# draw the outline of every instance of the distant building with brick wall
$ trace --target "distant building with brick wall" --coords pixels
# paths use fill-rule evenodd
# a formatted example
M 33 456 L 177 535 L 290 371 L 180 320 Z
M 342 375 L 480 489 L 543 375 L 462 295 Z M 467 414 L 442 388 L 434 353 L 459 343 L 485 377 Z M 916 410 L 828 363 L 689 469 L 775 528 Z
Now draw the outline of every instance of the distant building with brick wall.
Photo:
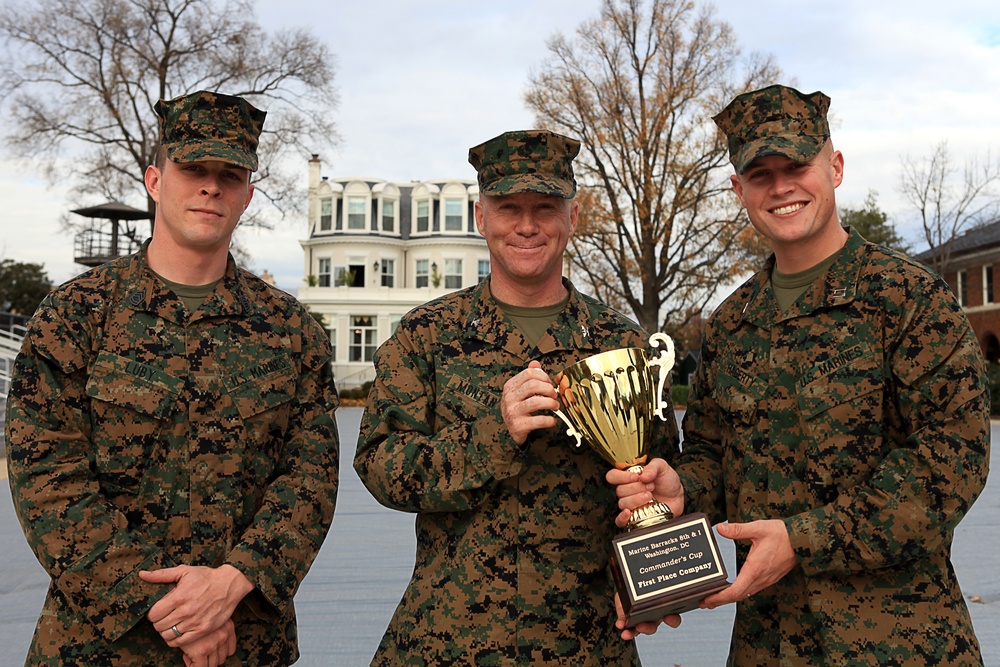
M 1000 220 L 971 230 L 954 240 L 949 261 L 943 275 L 965 310 L 987 360 L 994 363 L 1000 363 L 1000 281 Z M 932 260 L 931 251 L 926 251 L 913 257 L 917 260 L 930 265 Z

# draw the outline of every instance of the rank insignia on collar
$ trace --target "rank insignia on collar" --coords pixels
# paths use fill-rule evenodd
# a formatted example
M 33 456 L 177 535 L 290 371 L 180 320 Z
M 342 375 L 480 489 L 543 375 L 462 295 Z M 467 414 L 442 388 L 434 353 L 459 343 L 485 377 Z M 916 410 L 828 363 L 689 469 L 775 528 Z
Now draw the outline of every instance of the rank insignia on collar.
M 846 288 L 834 288 L 831 293 L 832 298 L 842 298 L 846 297 Z

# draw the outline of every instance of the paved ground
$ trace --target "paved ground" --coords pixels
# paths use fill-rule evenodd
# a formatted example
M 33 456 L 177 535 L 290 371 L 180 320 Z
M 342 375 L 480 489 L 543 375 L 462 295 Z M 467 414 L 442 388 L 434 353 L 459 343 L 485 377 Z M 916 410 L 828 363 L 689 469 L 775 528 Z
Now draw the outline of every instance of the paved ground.
M 351 468 L 361 408 L 344 408 L 338 414 L 342 437 L 341 489 L 333 529 L 297 596 L 302 658 L 296 665 L 307 667 L 349 667 L 367 665 L 408 580 L 412 567 L 415 544 L 412 517 L 380 507 L 368 494 Z M 967 597 L 982 600 L 970 604 L 977 633 L 983 646 L 986 666 L 1000 667 L 1000 525 L 1000 483 L 994 478 L 956 534 L 953 560 Z M 0 656 L 0 667 L 21 666 L 48 581 L 25 543 L 12 510 L 8 484 L 0 481 Z M 640 652 L 647 667 L 714 667 L 724 664 L 733 611 L 732 607 L 706 611 L 698 610 L 686 614 L 680 630 L 661 629 L 656 636 L 639 638 Z M 994 423 L 993 442 L 1000 442 L 1000 424 Z M 993 463 L 996 471 L 1000 456 L 994 448 Z M 728 567 L 733 570 L 731 550 L 727 550 Z

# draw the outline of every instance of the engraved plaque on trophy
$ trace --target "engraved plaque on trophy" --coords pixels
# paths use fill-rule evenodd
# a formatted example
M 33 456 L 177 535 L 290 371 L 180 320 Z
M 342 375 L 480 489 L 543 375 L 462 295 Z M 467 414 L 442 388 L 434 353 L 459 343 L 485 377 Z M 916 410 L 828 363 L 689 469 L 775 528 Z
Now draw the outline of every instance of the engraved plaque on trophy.
M 593 355 L 563 370 L 554 380 L 562 407 L 555 413 L 568 427 L 567 434 L 576 438 L 577 448 L 585 442 L 608 462 L 619 469 L 640 472 L 647 461 L 655 417 L 666 421 L 670 403 L 663 399 L 663 391 L 674 362 L 673 341 L 665 334 L 657 333 L 650 336 L 650 343 L 659 353 L 651 357 L 641 348 L 625 348 Z M 701 599 L 728 586 L 725 566 L 706 515 L 695 513 L 676 518 L 666 504 L 654 500 L 634 511 L 626 530 L 612 540 L 612 569 L 621 602 L 630 626 L 696 608 Z

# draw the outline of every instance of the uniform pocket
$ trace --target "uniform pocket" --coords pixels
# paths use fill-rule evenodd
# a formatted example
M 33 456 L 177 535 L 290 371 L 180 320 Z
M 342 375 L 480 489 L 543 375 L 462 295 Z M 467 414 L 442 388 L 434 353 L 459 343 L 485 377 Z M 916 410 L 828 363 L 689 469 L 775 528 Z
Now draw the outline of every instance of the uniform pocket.
M 167 424 L 178 409 L 178 402 L 184 382 L 158 368 L 107 352 L 100 352 L 92 365 L 86 386 L 86 395 L 90 398 L 91 436 L 94 443 L 94 452 L 102 485 L 125 490 L 137 488 L 147 465 Z
M 268 440 L 281 440 L 288 427 L 292 399 L 296 393 L 296 376 L 290 357 L 278 356 L 253 366 L 240 369 L 222 378 L 225 387 L 251 438 L 260 444 Z
M 807 439 L 802 445 L 811 483 L 833 497 L 838 491 L 863 481 L 885 456 L 886 433 L 883 422 L 884 382 L 885 377 L 876 357 L 857 346 L 812 369 L 797 385 L 797 402 Z

